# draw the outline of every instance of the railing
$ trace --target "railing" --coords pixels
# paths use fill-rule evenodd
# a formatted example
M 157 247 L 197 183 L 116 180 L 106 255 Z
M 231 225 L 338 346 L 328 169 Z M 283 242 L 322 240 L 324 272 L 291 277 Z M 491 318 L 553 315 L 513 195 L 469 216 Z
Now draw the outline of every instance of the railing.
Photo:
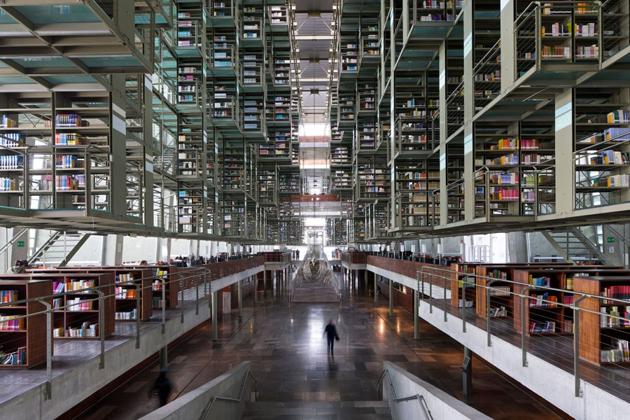
M 600 2 L 566 1 L 555 1 L 533 2 L 514 20 L 514 39 L 515 81 L 532 69 L 541 70 L 543 63 L 581 64 L 586 63 L 601 67 L 603 56 L 603 48 L 602 7 Z M 592 16 L 595 20 L 594 33 L 588 32 L 588 22 L 579 19 Z
M 429 420 L 433 420 L 431 413 L 425 399 L 423 395 L 418 393 L 407 397 L 397 397 L 396 389 L 390 375 L 389 370 L 385 369 L 382 373 L 380 377 L 378 382 L 379 384 L 378 388 L 384 387 L 383 381 L 387 377 L 389 384 L 389 388 L 393 396 L 394 397 L 389 399 L 390 403 L 393 402 L 397 404 L 399 403 L 411 401 L 417 401 L 421 409 L 421 412 L 425 419 Z M 391 411 L 395 411 L 393 407 Z M 392 416 L 396 418 L 396 416 Z M 383 391 L 385 392 L 384 388 Z
M 253 383 L 255 390 L 257 382 L 250 369 L 247 369 L 243 376 L 237 397 L 221 396 L 214 396 L 204 410 L 199 418 L 201 420 L 209 420 L 215 418 L 212 414 L 219 410 L 220 410 L 219 405 L 223 404 L 228 406 L 228 412 L 233 414 L 231 415 L 221 410 L 221 418 L 238 420 L 242 417 L 243 405 L 247 391 L 250 385 L 250 378 Z
M 479 112 L 495 98 L 500 94 L 501 88 L 501 44 L 499 39 L 480 60 L 473 66 L 473 74 L 475 98 L 475 113 Z
M 447 110 L 447 138 L 449 137 L 463 127 L 464 121 L 464 82 L 462 81 L 448 96 L 446 100 Z
M 132 280 L 136 291 L 137 314 L 135 318 L 135 347 L 139 350 L 142 334 L 148 332 L 141 328 L 140 301 L 141 295 L 145 293 L 152 295 L 156 291 L 161 292 L 159 314 L 155 317 L 161 326 L 161 335 L 166 334 L 167 314 L 167 306 L 171 297 L 166 295 L 171 286 L 178 291 L 177 302 L 194 302 L 194 313 L 199 315 L 201 300 L 209 298 L 211 290 L 210 283 L 221 278 L 253 268 L 264 264 L 264 258 L 259 256 L 186 268 L 173 268 L 165 275 L 156 273 L 150 277 Z M 56 312 L 76 307 L 77 302 L 66 302 L 65 297 L 71 295 L 72 297 L 81 296 L 80 302 L 98 307 L 96 339 L 100 340 L 99 369 L 105 369 L 105 343 L 107 339 L 105 326 L 115 317 L 107 318 L 105 312 L 105 299 L 115 300 L 119 294 L 116 290 L 117 282 L 68 291 L 56 292 L 34 298 L 20 299 L 5 303 L 0 303 L 0 308 L 29 307 L 33 304 L 43 305 L 45 309 L 33 311 L 26 315 L 16 314 L 11 320 L 27 319 L 31 317 L 46 316 L 45 334 L 46 338 L 45 360 L 47 381 L 45 398 L 49 400 L 51 396 L 53 361 L 53 317 Z M 156 266 L 122 266 L 120 267 L 82 267 L 35 271 L 27 274 L 5 275 L 9 281 L 34 280 L 49 281 L 51 290 L 55 279 L 71 274 L 91 273 L 104 275 L 111 272 L 112 277 L 115 270 L 153 270 Z M 178 314 L 180 322 L 184 323 L 185 310 L 179 309 Z M 56 299 L 61 299 L 60 304 L 53 307 L 52 302 Z M 19 367 L 24 365 L 19 362 L 12 365 Z M 3 319 L 0 323 L 4 324 L 7 320 Z M 9 349 L 4 349 L 6 353 L 10 353 Z M 2 276 L 0 276 L 0 286 L 2 283 Z
M 429 305 L 429 314 L 439 307 L 444 313 L 444 321 L 448 321 L 448 314 L 460 315 L 462 322 L 462 332 L 466 332 L 468 324 L 486 329 L 487 347 L 492 346 L 493 337 L 500 337 L 514 343 L 522 349 L 522 366 L 526 368 L 530 345 L 539 351 L 547 352 L 546 357 L 556 364 L 573 373 L 575 396 L 581 396 L 582 366 L 585 360 L 599 366 L 600 371 L 613 373 L 612 383 L 598 383 L 604 390 L 615 392 L 614 382 L 630 372 L 628 365 L 630 361 L 625 343 L 630 339 L 630 333 L 623 327 L 628 324 L 628 315 L 614 310 L 604 313 L 600 308 L 627 308 L 630 304 L 630 299 L 599 295 L 595 293 L 576 290 L 575 285 L 577 281 L 591 281 L 612 285 L 630 277 L 630 271 L 591 266 L 564 266 L 555 268 L 551 265 L 516 265 L 510 269 L 519 280 L 454 270 L 450 268 L 432 266 L 429 274 L 424 266 L 418 268 L 416 276 L 421 302 Z M 564 270 L 572 274 L 570 289 L 535 283 L 527 277 L 528 272 L 534 273 L 541 279 Z M 601 336 L 596 340 L 601 346 L 593 349 L 593 329 L 597 327 L 601 324 Z M 433 286 L 442 288 L 445 295 L 435 296 Z M 475 307 L 476 315 L 472 311 L 466 301 Z M 489 264 L 487 270 L 500 266 Z M 481 327 L 479 319 L 484 320 L 485 328 Z M 450 301 L 446 294 L 447 288 L 451 294 Z M 546 337 L 554 337 L 553 342 L 547 341 Z M 614 342 L 622 342 L 617 347 Z M 571 366 L 564 361 L 572 361 Z M 474 293 L 474 299 L 468 293 Z
M 241 419 L 245 402 L 255 400 L 257 382 L 251 372 L 251 362 L 245 361 L 229 371 L 217 377 L 141 418 L 143 420 L 182 419 L 195 419 L 204 420 L 215 419 L 236 420 Z

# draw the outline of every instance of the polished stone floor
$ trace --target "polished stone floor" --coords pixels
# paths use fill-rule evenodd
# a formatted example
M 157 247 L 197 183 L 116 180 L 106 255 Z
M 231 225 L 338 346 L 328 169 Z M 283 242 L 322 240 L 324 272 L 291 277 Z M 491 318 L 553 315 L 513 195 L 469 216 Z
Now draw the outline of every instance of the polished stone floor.
M 462 346 L 426 323 L 421 322 L 421 340 L 413 340 L 411 314 L 396 308 L 391 318 L 387 317 L 386 300 L 382 298 L 375 307 L 371 297 L 345 296 L 342 304 L 287 304 L 285 297 L 279 296 L 274 299 L 269 296 L 263 303 L 261 298 L 255 308 L 249 306 L 240 317 L 235 314 L 224 317 L 220 325 L 220 341 L 212 343 L 208 326 L 203 327 L 169 354 L 169 374 L 174 387 L 172 399 L 201 385 L 244 360 L 251 360 L 253 373 L 258 382 L 259 400 L 268 405 L 269 410 L 246 418 L 292 419 L 323 418 L 366 419 L 382 417 L 366 413 L 314 416 L 313 406 L 330 409 L 346 402 L 354 404 L 362 401 L 376 412 L 379 408 L 370 407 L 370 402 L 378 399 L 377 384 L 384 359 L 395 363 L 462 400 L 461 378 Z M 475 357 L 473 364 L 473 393 L 468 403 L 491 417 L 500 419 L 557 418 L 562 416 L 549 405 Z M 149 394 L 159 369 L 157 365 L 132 379 L 88 411 L 80 418 L 97 419 L 131 419 L 140 417 L 157 407 L 157 400 Z M 330 318 L 336 321 L 341 339 L 336 346 L 334 359 L 327 357 L 323 332 L 324 325 Z M 290 414 L 277 412 L 280 402 L 293 409 Z

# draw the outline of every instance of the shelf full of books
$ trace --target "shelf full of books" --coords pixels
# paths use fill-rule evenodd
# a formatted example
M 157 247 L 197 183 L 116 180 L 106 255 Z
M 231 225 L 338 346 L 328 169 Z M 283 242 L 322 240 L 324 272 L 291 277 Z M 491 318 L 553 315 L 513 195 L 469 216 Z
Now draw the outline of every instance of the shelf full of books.
M 354 172 L 355 180 L 354 189 L 355 199 L 359 201 L 366 200 L 386 199 L 389 197 L 390 187 L 389 173 L 386 160 L 383 156 L 369 155 L 371 156 L 360 156 L 355 159 L 355 165 Z
M 601 88 L 596 89 L 578 88 L 576 90 L 575 165 L 576 199 L 575 208 L 580 209 L 611 205 L 626 202 L 630 199 L 630 113 L 622 90 Z
M 434 157 L 425 159 L 403 160 L 397 160 L 395 166 L 396 210 L 397 208 L 396 221 L 397 227 L 402 230 L 410 230 L 431 227 L 433 218 L 433 191 L 439 189 L 440 176 L 438 159 Z
M 510 216 L 547 214 L 555 212 L 555 189 L 554 158 L 555 154 L 553 121 L 536 121 L 524 120 L 517 124 L 506 125 L 502 124 L 483 124 L 479 123 L 475 125 L 475 186 L 476 216 Z
M 44 304 L 34 301 L 28 303 L 23 301 L 41 298 L 50 303 L 46 296 L 50 296 L 50 282 L 38 280 L 30 280 L 26 279 L 8 279 L 0 281 L 0 296 L 3 306 L 0 306 L 0 368 L 31 368 L 46 363 L 46 316 L 44 312 L 47 308 Z
M 176 175 L 178 195 L 177 200 L 178 226 L 179 232 L 186 233 L 199 233 L 204 232 L 205 226 L 206 197 L 207 193 L 205 181 L 207 166 L 207 146 L 204 136 L 203 118 L 201 114 L 180 114 L 178 121 L 177 156 L 177 171 Z
M 630 338 L 630 306 L 627 302 L 630 298 L 630 277 L 612 277 L 605 275 L 580 278 L 574 279 L 574 288 L 576 292 L 581 292 L 603 297 L 599 299 L 588 297 L 581 301 L 579 314 L 580 318 L 580 355 L 582 359 L 597 365 L 604 364 L 619 364 L 630 363 L 630 350 L 629 346 Z
M 4 145 L 0 154 L 0 169 L 2 173 L 0 191 L 4 204 L 11 207 L 38 209 L 62 209 L 83 210 L 87 212 L 111 212 L 111 178 L 110 157 L 112 119 L 110 97 L 102 92 L 95 92 L 89 98 L 83 93 L 58 92 L 29 99 L 18 93 L 4 93 L 0 99 L 0 142 Z M 25 101 L 29 102 L 24 106 L 20 105 Z

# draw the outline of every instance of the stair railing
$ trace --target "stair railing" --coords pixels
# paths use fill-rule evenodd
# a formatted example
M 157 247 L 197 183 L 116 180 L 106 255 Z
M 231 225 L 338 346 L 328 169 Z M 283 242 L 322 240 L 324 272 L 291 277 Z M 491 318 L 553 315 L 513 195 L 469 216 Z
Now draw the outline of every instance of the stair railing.
M 251 379 L 253 383 L 254 393 L 256 394 L 257 385 L 257 381 L 251 372 L 250 368 L 247 368 L 247 370 L 244 374 L 240 385 L 238 397 L 220 396 L 222 395 L 215 396 L 210 400 L 208 404 L 203 411 L 199 419 L 200 420 L 208 420 L 212 418 L 212 412 L 216 406 L 217 401 L 230 403 L 241 404 L 243 401 L 246 386 L 250 379 Z M 240 416 L 234 417 L 235 419 L 240 418 Z
M 384 369 L 378 380 L 377 390 L 383 389 L 385 376 L 387 377 L 389 384 L 393 397 L 388 401 L 398 404 L 404 402 L 416 400 L 419 404 L 422 411 L 426 419 L 433 420 L 433 417 L 431 413 L 425 398 L 422 394 L 418 393 L 409 396 L 403 397 L 398 397 L 396 391 L 395 387 L 392 380 L 388 369 Z

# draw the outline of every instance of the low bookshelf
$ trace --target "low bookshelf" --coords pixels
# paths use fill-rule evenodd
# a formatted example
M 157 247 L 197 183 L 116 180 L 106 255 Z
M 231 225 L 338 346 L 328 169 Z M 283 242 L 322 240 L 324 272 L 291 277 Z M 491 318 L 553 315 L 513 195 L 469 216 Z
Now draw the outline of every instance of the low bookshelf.
M 579 350 L 580 358 L 596 365 L 607 364 L 630 364 L 630 276 L 609 277 L 605 276 L 574 278 L 574 291 L 578 292 L 606 297 L 610 299 L 599 299 L 592 297 L 585 298 L 579 305 L 580 329 L 579 327 L 580 346 Z M 618 302 L 623 299 L 628 302 Z
M 165 293 L 166 309 L 171 309 L 177 307 L 178 303 L 179 283 L 176 279 L 176 273 L 179 269 L 178 267 L 171 265 L 158 265 L 145 267 L 152 272 L 151 278 L 152 288 L 152 305 L 153 309 L 160 309 L 162 300 L 162 288 L 165 287 Z
M 26 276 L 21 279 L 3 279 L 0 283 L 0 297 L 4 306 L 0 307 L 0 368 L 33 368 L 46 362 L 46 317 L 44 313 L 46 306 L 38 302 L 19 302 L 25 300 L 43 298 L 50 303 L 50 288 L 48 282 L 39 280 L 28 280 Z M 28 316 L 25 318 L 15 318 Z
M 137 295 L 139 292 L 140 298 L 140 309 L 141 321 L 146 321 L 152 316 L 151 297 L 151 271 L 144 267 L 140 268 L 130 267 L 73 267 L 66 268 L 35 270 L 31 272 L 40 274 L 49 273 L 61 273 L 66 276 L 111 275 L 111 282 L 112 290 L 106 294 L 114 296 L 116 300 L 112 299 L 113 304 L 111 311 L 113 318 L 117 321 L 135 321 L 138 310 Z
M 527 286 L 516 287 L 516 292 L 528 296 L 524 309 L 525 323 L 528 335 L 573 334 L 573 311 L 571 306 L 574 302 L 574 286 L 576 279 L 598 276 L 623 277 L 630 277 L 630 271 L 614 267 L 600 266 L 581 266 L 540 267 L 514 271 L 514 281 Z M 520 334 L 521 330 L 521 300 L 520 296 L 514 296 L 514 327 Z
M 476 264 L 457 263 L 449 265 L 453 271 L 453 276 L 451 280 L 451 305 L 460 308 L 470 308 L 474 307 L 476 296 Z
M 96 339 L 100 337 L 99 311 L 100 306 L 99 295 L 95 289 L 100 290 L 104 295 L 103 301 L 104 307 L 104 337 L 110 337 L 114 332 L 114 311 L 115 307 L 114 298 L 114 276 L 109 273 L 92 273 L 77 271 L 47 269 L 49 270 L 37 270 L 29 274 L 13 275 L 0 275 L 0 284 L 5 284 L 6 281 L 16 281 L 22 279 L 30 279 L 48 282 L 47 294 L 52 296 L 51 302 L 53 306 L 53 339 Z
M 548 264 L 516 263 L 518 264 L 481 264 L 477 266 L 475 271 L 477 276 L 476 285 L 475 307 L 477 315 L 485 319 L 488 313 L 487 302 L 487 287 L 492 278 L 494 281 L 491 286 L 493 290 L 490 297 L 490 313 L 491 317 L 502 318 L 513 318 L 514 309 L 513 305 L 514 279 L 514 270 L 526 270 L 531 268 L 548 267 L 567 267 L 571 265 L 560 263 L 552 265 Z

